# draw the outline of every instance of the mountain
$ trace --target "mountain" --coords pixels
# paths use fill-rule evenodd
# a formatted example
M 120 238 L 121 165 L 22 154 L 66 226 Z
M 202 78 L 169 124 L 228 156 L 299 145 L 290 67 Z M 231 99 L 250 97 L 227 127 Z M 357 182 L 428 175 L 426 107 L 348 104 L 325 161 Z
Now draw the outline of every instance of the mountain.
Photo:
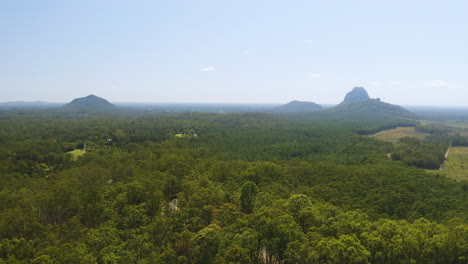
M 320 105 L 313 102 L 299 101 L 294 100 L 288 103 L 275 108 L 274 108 L 272 112 L 282 114 L 302 113 L 313 112 L 318 111 L 323 109 L 324 108 Z
M 117 107 L 106 100 L 100 97 L 99 97 L 92 94 L 91 95 L 84 97 L 75 99 L 69 103 L 63 106 L 62 109 L 73 110 L 78 110 L 103 111 L 111 110 Z
M 351 102 L 363 100 L 370 99 L 370 98 L 366 90 L 362 87 L 355 87 L 353 90 L 347 93 L 343 101 L 344 102 Z
M 363 99 L 358 101 L 344 102 L 338 105 L 327 110 L 330 113 L 345 114 L 348 116 L 356 115 L 354 116 L 362 116 L 366 115 L 371 116 L 382 115 L 386 115 L 394 117 L 407 118 L 415 118 L 415 114 L 407 110 L 402 107 L 388 103 L 380 101 L 380 99 Z
M 343 102 L 335 106 L 318 112 L 313 114 L 313 118 L 339 123 L 351 128 L 356 132 L 360 134 L 371 134 L 385 129 L 394 128 L 400 126 L 412 126 L 416 125 L 417 115 L 399 106 L 380 101 L 380 99 L 370 99 L 365 88 L 359 87 L 355 87 L 351 92 L 347 93 Z
M 342 103 L 331 108 L 326 110 L 330 113 L 335 113 L 343 115 L 351 116 L 355 115 L 356 116 L 380 116 L 384 115 L 393 117 L 406 118 L 412 119 L 415 118 L 415 114 L 399 106 L 383 102 L 378 99 L 371 99 L 368 94 L 366 90 L 362 87 L 354 87 L 353 90 L 347 93 Z

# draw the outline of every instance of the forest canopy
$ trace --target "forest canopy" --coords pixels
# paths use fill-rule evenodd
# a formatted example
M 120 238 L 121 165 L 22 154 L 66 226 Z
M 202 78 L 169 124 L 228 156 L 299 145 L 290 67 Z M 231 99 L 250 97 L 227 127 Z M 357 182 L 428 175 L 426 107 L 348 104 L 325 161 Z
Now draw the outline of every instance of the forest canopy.
M 404 138 L 395 144 L 360 135 L 346 123 L 321 121 L 308 118 L 285 118 L 263 113 L 226 114 L 196 113 L 160 115 L 152 114 L 136 116 L 24 114 L 2 113 L 0 120 L 0 263 L 466 263 L 468 257 L 467 182 L 453 180 L 417 168 L 442 162 L 450 140 L 447 135 L 438 134 L 423 140 Z M 460 136 L 454 138 L 462 144 L 464 139 Z

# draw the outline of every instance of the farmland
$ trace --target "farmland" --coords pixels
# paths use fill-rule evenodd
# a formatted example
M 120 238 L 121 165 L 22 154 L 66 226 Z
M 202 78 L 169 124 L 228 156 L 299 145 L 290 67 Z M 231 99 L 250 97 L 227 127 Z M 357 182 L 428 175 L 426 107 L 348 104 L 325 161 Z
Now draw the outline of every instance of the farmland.
M 399 139 L 405 137 L 415 137 L 421 139 L 423 139 L 429 134 L 416 131 L 415 127 L 398 127 L 398 128 L 387 130 L 382 131 L 373 135 L 371 135 L 371 137 L 382 140 L 394 143 L 398 142 Z
M 450 178 L 457 180 L 468 180 L 468 147 L 451 147 L 449 154 L 444 166 L 439 172 L 443 175 Z

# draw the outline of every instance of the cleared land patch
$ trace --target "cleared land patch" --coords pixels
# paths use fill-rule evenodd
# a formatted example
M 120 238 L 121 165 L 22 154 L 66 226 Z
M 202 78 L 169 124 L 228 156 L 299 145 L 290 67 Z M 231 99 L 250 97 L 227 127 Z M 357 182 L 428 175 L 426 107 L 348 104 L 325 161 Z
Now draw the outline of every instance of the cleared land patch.
M 85 154 L 85 151 L 81 149 L 75 149 L 75 150 L 67 152 L 68 153 L 72 155 L 72 160 L 77 160 L 78 158 L 79 157 Z
M 424 139 L 429 134 L 416 131 L 414 127 L 398 127 L 398 128 L 381 131 L 381 132 L 371 135 L 370 136 L 381 140 L 388 141 L 394 143 L 398 142 L 399 139 L 405 137 L 415 137 L 420 139 Z
M 451 147 L 448 157 L 445 162 L 443 169 L 436 171 L 431 171 L 444 175 L 449 178 L 457 180 L 468 180 L 468 147 Z

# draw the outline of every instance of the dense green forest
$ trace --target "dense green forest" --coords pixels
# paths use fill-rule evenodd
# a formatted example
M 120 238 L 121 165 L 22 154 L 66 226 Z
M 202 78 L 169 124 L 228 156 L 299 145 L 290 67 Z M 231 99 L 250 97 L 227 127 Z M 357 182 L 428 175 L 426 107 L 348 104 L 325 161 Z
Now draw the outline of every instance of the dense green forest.
M 263 113 L 225 114 L 213 113 L 158 114 L 118 116 L 98 115 L 67 115 L 45 111 L 41 114 L 4 112 L 0 116 L 0 263 L 268 263 L 448 263 L 457 264 L 468 263 L 468 183 L 455 181 L 421 169 L 439 166 L 453 137 L 444 130 L 425 139 L 403 138 L 395 145 L 355 133 L 399 125 L 403 119 L 380 120 L 356 122 L 326 122 L 314 117 L 285 118 Z M 83 155 L 74 158 L 69 152 L 78 149 L 84 150 Z M 463 145 L 467 139 L 458 135 L 455 140 Z M 406 120 L 402 125 L 416 125 L 414 120 Z
M 396 146 L 392 155 L 392 159 L 397 160 L 401 160 L 407 164 L 413 165 L 420 168 L 433 169 L 438 169 L 445 159 L 445 155 L 447 150 L 450 145 L 451 139 L 450 135 L 432 135 L 423 140 L 412 137 L 405 137 L 400 139 L 398 145 Z

